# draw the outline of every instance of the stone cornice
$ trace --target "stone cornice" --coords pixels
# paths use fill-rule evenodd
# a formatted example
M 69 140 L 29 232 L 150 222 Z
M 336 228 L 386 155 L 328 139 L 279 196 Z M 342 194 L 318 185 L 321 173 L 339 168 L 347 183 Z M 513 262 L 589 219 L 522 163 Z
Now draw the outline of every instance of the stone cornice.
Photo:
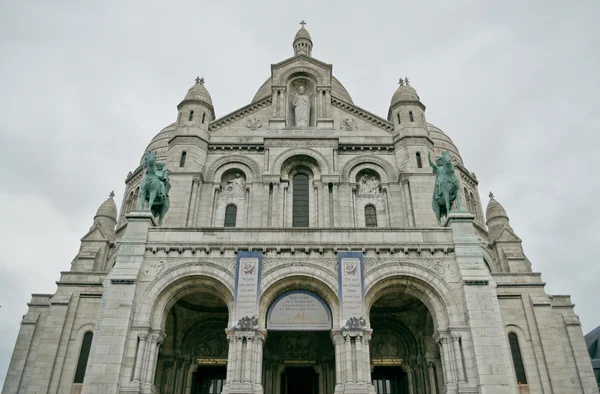
M 267 106 L 271 104 L 272 97 L 270 96 L 245 106 L 222 117 L 212 122 L 209 126 L 209 132 L 212 132 L 232 123 Z
M 377 127 L 389 132 L 393 132 L 394 128 L 393 124 L 384 119 L 365 110 L 353 104 L 347 102 L 343 100 L 332 94 L 331 99 L 332 105 L 336 107 L 352 114 L 358 117 L 364 121 L 366 121 L 372 124 Z
M 395 109 L 400 106 L 407 105 L 414 105 L 418 106 L 424 111 L 426 110 L 426 106 L 419 101 L 417 100 L 413 100 L 415 101 L 400 101 L 389 107 L 388 118 L 390 113 Z

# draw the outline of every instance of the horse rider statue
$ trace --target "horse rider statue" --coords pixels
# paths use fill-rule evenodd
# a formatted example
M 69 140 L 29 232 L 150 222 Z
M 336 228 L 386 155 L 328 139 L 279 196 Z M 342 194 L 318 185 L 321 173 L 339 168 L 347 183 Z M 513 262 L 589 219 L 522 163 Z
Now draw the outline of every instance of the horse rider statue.
M 158 224 L 162 225 L 164 217 L 169 208 L 170 203 L 169 198 L 169 192 L 170 188 L 169 177 L 170 171 L 164 168 L 164 163 L 156 163 L 156 152 L 147 152 L 144 157 L 143 161 L 146 172 L 140 187 L 139 203 L 141 211 L 150 210 L 154 217 L 158 217 Z
M 452 163 L 451 157 L 448 151 L 443 151 L 442 156 L 437 158 L 435 164 L 431 159 L 431 153 L 428 154 L 429 162 L 434 174 L 436 175 L 434 191 L 432 201 L 432 206 L 439 224 L 441 225 L 441 221 L 442 217 L 447 217 L 450 212 L 455 201 L 457 202 L 457 210 L 461 211 L 460 188 L 459 181 L 454 171 L 454 167 Z

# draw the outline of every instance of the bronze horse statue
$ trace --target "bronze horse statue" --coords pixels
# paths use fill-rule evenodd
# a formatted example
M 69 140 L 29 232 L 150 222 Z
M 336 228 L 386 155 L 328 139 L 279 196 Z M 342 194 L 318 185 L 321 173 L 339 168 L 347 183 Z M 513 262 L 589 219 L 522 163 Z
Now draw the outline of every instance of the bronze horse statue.
M 454 169 L 449 151 L 443 151 L 441 157 L 437 158 L 435 163 L 431 160 L 431 156 L 429 152 L 429 163 L 436 175 L 434 191 L 432 201 L 432 206 L 438 222 L 441 226 L 441 221 L 442 217 L 447 217 L 452 210 L 452 205 L 457 201 L 457 210 L 461 211 L 460 188 L 460 184 L 455 174 Z
M 140 187 L 139 202 L 140 210 L 150 210 L 153 216 L 158 219 L 158 224 L 162 225 L 164 217 L 169 208 L 170 203 L 168 194 L 170 187 L 168 176 L 169 176 L 169 170 L 163 170 L 163 163 L 156 163 L 156 152 L 147 152 L 144 157 L 143 162 L 146 172 Z

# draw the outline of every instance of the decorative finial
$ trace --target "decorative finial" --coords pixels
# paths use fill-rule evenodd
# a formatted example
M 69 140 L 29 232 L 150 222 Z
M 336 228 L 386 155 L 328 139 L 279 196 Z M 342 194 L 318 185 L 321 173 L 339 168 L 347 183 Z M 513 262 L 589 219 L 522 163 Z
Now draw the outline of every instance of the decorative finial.
M 306 26 L 306 23 L 303 19 L 300 23 L 302 27 L 303 29 L 305 24 Z
M 409 85 L 409 78 L 407 77 L 406 76 L 404 81 L 407 86 Z
M 494 195 L 490 190 L 489 194 L 489 198 L 492 199 L 494 198 Z
M 399 84 L 400 86 L 404 86 L 404 81 L 401 77 L 399 80 Z
M 198 77 L 195 79 L 195 83 L 198 84 L 202 84 L 203 86 L 204 82 L 205 82 L 203 76 L 202 78 Z
M 109 198 L 113 198 L 115 195 L 114 190 L 109 193 Z

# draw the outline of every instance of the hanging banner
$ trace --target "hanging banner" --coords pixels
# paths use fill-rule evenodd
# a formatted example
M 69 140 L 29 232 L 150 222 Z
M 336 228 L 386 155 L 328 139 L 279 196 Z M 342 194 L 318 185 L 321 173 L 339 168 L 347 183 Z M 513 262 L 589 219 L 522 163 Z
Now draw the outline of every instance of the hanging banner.
M 258 251 L 241 251 L 237 253 L 236 266 L 236 276 L 234 302 L 235 318 L 235 324 L 232 328 L 235 330 L 251 330 L 258 329 L 258 313 L 262 256 L 262 252 Z
M 340 326 L 342 330 L 356 330 L 366 328 L 365 310 L 364 301 L 364 280 L 363 273 L 364 269 L 363 252 L 338 252 L 338 265 L 341 318 Z
M 306 331 L 317 330 L 332 330 L 332 319 L 330 310 L 323 300 L 315 294 L 307 291 L 298 290 L 289 292 L 282 295 L 274 302 L 269 309 L 267 317 L 267 330 L 302 330 Z

